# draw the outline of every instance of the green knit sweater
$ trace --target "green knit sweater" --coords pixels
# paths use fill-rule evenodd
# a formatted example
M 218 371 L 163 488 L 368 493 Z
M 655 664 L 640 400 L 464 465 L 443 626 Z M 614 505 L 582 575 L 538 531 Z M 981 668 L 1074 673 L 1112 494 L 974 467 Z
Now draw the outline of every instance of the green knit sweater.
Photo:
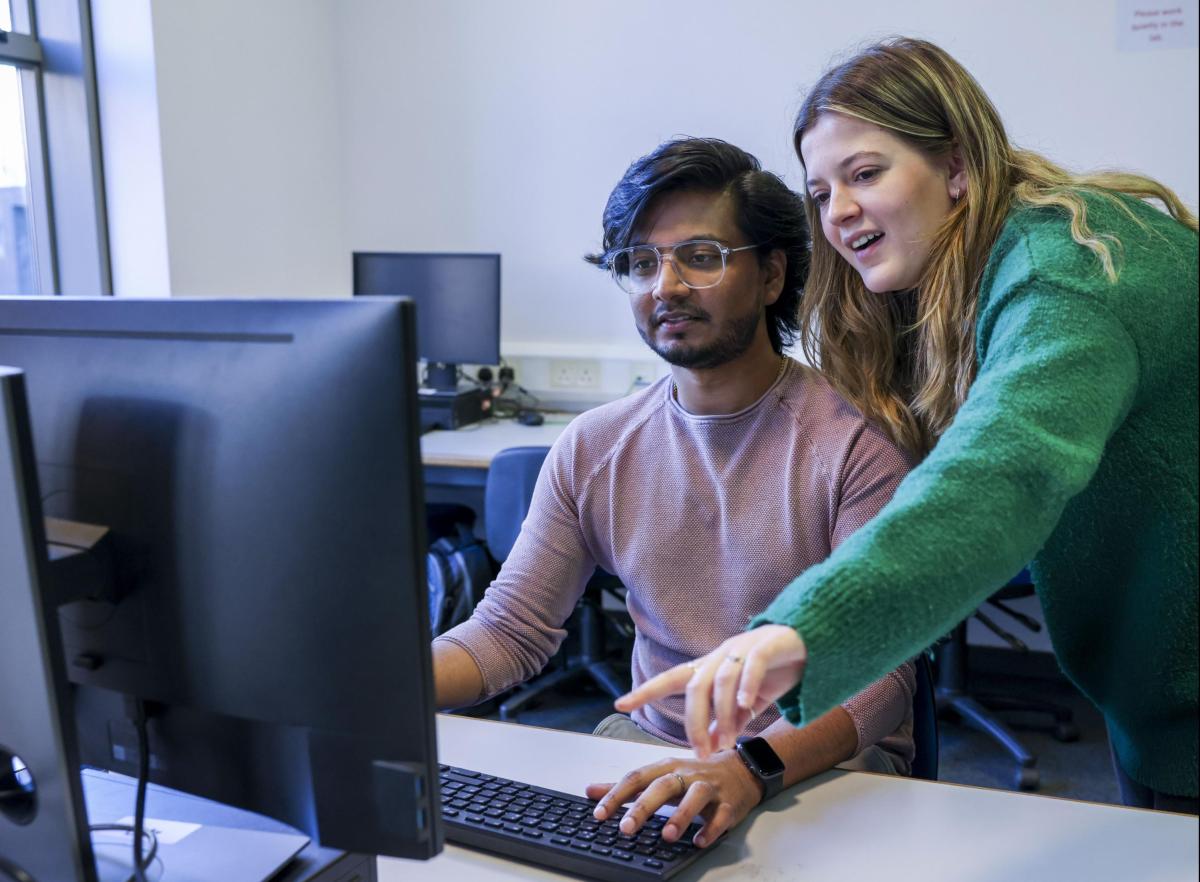
M 812 720 L 934 642 L 1029 562 L 1062 670 L 1104 712 L 1121 765 L 1132 778 L 1156 790 L 1183 796 L 1197 796 L 1198 279 L 1196 234 L 1144 203 L 1124 200 L 1146 228 L 1100 196 L 1087 195 L 1091 229 L 1118 236 L 1119 282 L 1110 284 L 1093 252 L 1072 242 L 1065 213 L 1050 209 L 1016 209 L 992 251 L 981 285 L 977 329 L 978 375 L 956 419 L 924 461 L 901 483 L 892 501 L 822 563 L 801 574 L 752 625 L 776 622 L 794 627 L 808 645 L 809 661 L 803 683 L 780 700 L 784 713 L 796 725 Z

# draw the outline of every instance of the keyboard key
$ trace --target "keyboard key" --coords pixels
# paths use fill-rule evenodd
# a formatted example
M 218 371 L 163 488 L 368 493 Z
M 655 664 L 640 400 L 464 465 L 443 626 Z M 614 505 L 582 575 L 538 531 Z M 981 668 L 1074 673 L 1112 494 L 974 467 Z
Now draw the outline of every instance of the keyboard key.
M 464 777 L 475 779 L 479 778 L 480 773 L 473 771 L 460 768 L 451 768 L 450 771 L 457 775 Z
M 522 832 L 522 828 L 520 825 L 509 823 L 505 823 L 502 828 L 510 832 L 517 833 Z
M 610 848 L 595 844 L 593 844 L 592 848 L 592 852 L 603 855 L 608 855 L 612 852 Z
M 677 859 L 678 855 L 671 850 L 659 848 L 654 853 L 654 857 L 667 862 Z
M 613 849 L 611 856 L 622 861 L 631 861 L 633 857 L 633 854 L 627 851 L 623 851 L 618 849 Z
M 643 861 L 643 865 L 646 866 L 657 869 L 661 868 L 665 865 L 656 859 L 648 858 Z
M 443 808 L 442 813 L 444 817 L 456 817 L 459 813 L 456 809 L 452 808 Z
M 485 819 L 482 815 L 476 814 L 466 814 L 466 820 L 473 823 L 479 824 L 484 823 Z
M 571 847 L 578 850 L 587 851 L 591 849 L 591 844 L 587 842 L 575 841 L 571 841 Z
M 560 845 L 570 845 L 570 840 L 566 838 L 558 836 L 560 837 L 551 837 L 550 841 L 555 844 Z
M 530 828 L 526 828 L 521 831 L 523 835 L 529 838 L 540 839 L 543 835 L 540 830 Z
M 495 818 L 485 818 L 485 824 L 490 827 L 496 828 L 500 828 L 504 826 L 503 822 Z

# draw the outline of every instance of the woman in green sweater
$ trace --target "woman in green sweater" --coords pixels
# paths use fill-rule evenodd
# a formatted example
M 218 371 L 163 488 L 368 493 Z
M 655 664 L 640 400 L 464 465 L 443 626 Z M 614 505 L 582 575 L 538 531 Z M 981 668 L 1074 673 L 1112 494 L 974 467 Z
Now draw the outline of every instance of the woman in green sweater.
M 701 755 L 729 744 L 751 716 L 777 698 L 790 721 L 802 726 L 937 640 L 1029 561 L 1060 665 L 1105 715 L 1126 803 L 1197 810 L 1197 536 L 1198 518 L 1197 221 L 1172 191 L 1133 173 L 1074 176 L 1040 156 L 1011 146 L 995 109 L 973 78 L 942 49 L 920 40 L 897 39 L 871 47 L 823 76 L 798 113 L 794 141 L 806 174 L 808 215 L 814 230 L 812 267 L 801 309 L 804 350 L 847 398 L 922 459 L 878 516 L 785 589 L 749 630 L 702 659 L 664 674 L 617 702 L 623 711 L 665 694 L 688 691 L 688 736 Z

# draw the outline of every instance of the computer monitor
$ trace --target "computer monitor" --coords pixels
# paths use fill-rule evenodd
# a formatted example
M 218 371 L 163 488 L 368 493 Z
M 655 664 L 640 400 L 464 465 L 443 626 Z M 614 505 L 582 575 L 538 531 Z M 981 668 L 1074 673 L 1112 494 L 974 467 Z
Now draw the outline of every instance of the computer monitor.
M 417 304 L 417 336 L 419 357 L 427 362 L 425 384 L 434 389 L 453 390 L 457 388 L 458 365 L 465 364 L 495 365 L 500 361 L 500 254 L 355 252 L 353 256 L 353 291 L 355 295 L 410 297 Z
M 78 758 L 54 610 L 46 607 L 42 586 L 47 582 L 44 535 L 21 372 L 0 366 L 0 879 L 94 880 L 94 864 L 78 768 Z
M 363 853 L 426 858 L 441 850 L 429 624 L 424 569 L 424 517 L 415 380 L 413 306 L 408 300 L 248 301 L 0 298 L 0 362 L 24 369 L 44 514 L 110 528 L 115 598 L 82 599 L 62 606 L 58 615 L 82 762 L 133 775 L 137 770 L 137 741 L 126 695 L 143 699 L 149 709 L 151 781 L 278 818 L 330 847 Z

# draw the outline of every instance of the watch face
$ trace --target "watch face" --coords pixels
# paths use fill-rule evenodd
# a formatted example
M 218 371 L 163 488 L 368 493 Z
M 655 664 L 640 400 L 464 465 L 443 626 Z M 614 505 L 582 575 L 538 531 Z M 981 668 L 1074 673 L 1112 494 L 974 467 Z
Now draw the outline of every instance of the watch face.
M 739 744 L 739 748 L 753 763 L 764 777 L 769 777 L 783 773 L 784 765 L 778 756 L 766 741 L 760 737 L 756 737 L 745 740 Z

